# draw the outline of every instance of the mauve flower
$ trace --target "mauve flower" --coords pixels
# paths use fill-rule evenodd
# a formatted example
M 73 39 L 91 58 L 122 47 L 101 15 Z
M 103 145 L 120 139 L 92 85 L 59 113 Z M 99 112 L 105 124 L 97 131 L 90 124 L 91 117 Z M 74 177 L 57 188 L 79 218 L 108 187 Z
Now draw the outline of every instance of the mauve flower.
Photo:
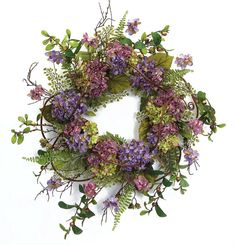
M 192 149 L 192 148 L 188 148 L 183 150 L 185 161 L 187 161 L 189 165 L 192 165 L 193 163 L 197 163 L 199 155 L 198 151 Z
M 48 56 L 48 60 L 54 63 L 59 64 L 63 62 L 63 57 L 61 52 L 59 51 L 51 50 L 53 51 L 50 51 L 44 54 L 47 56 Z
M 109 208 L 112 210 L 114 210 L 114 212 L 118 212 L 119 209 L 118 200 L 116 197 L 112 197 L 108 199 L 103 202 L 104 206 L 106 209 Z
M 84 191 L 86 196 L 90 198 L 94 197 L 96 195 L 96 191 L 95 190 L 97 186 L 96 185 L 94 182 L 90 181 L 90 182 L 84 184 Z
M 200 120 L 196 118 L 195 119 L 191 119 L 188 123 L 189 126 L 193 131 L 195 135 L 201 134 L 203 131 L 203 122 Z
M 176 57 L 175 64 L 182 69 L 184 69 L 188 66 L 192 66 L 193 65 L 193 61 L 192 56 L 188 54 L 189 55 L 184 55 L 182 54 L 178 57 Z
M 149 185 L 149 183 L 147 179 L 142 175 L 140 175 L 136 177 L 133 181 L 137 190 L 141 191 L 143 190 L 147 190 Z
M 63 183 L 61 179 L 54 176 L 50 178 L 47 182 L 47 190 L 50 191 L 54 190 L 63 185 Z
M 41 98 L 45 91 L 43 87 L 40 85 L 36 85 L 34 89 L 30 90 L 30 93 L 27 95 L 33 100 L 41 100 Z
M 97 39 L 93 37 L 89 37 L 88 34 L 89 33 L 84 33 L 83 35 L 83 39 L 80 41 L 84 44 L 86 44 L 95 48 L 98 46 L 98 41 Z
M 139 31 L 138 26 L 141 22 L 140 23 L 139 18 L 136 18 L 132 20 L 129 20 L 127 24 L 127 28 L 126 32 L 130 35 L 132 35 L 138 32 Z

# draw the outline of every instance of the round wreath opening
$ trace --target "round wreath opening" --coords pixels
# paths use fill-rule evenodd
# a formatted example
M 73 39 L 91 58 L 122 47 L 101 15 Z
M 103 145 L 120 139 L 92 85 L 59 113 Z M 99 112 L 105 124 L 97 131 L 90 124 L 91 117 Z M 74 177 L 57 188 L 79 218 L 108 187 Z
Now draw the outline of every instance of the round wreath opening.
M 118 225 L 121 216 L 126 209 L 140 209 L 140 215 L 145 215 L 155 211 L 158 216 L 165 217 L 166 215 L 159 205 L 166 189 L 170 187 L 184 194 L 189 185 L 184 170 L 191 174 L 193 165 L 197 170 L 199 153 L 193 149 L 201 134 L 211 139 L 212 134 L 225 125 L 216 123 L 215 111 L 204 92 L 195 90 L 184 78 L 187 73 L 192 72 L 189 68 L 194 64 L 191 55 L 181 55 L 175 58 L 169 54 L 169 50 L 163 45 L 169 30 L 169 26 L 165 26 L 162 30 L 149 33 L 144 32 L 137 41 L 133 41 L 132 36 L 137 33 L 140 20 L 136 19 L 126 22 L 127 13 L 123 16 L 118 25 L 114 27 L 110 3 L 106 12 L 102 10 L 102 16 L 95 29 L 95 34 L 91 38 L 86 32 L 81 39 L 72 38 L 71 31 L 67 29 L 64 38 L 60 39 L 50 34 L 46 31 L 42 31 L 47 58 L 52 66 L 43 70 L 49 82 L 47 88 L 31 80 L 31 74 L 38 63 L 32 63 L 25 81 L 30 88 L 29 97 L 40 104 L 40 111 L 35 120 L 30 119 L 27 114 L 18 118 L 21 124 L 22 130 L 13 130 L 12 143 L 22 143 L 26 134 L 37 131 L 41 132 L 40 143 L 41 147 L 35 157 L 25 157 L 26 160 L 37 163 L 41 166 L 39 173 L 34 175 L 43 188 L 37 196 L 44 193 L 49 197 L 57 191 L 61 194 L 74 188 L 74 183 L 79 182 L 79 189 L 73 190 L 81 193 L 81 198 L 75 203 L 70 204 L 60 201 L 59 207 L 65 209 L 73 209 L 74 213 L 66 226 L 60 224 L 60 228 L 65 232 L 65 239 L 70 232 L 77 234 L 82 233 L 82 226 L 85 220 L 95 216 L 94 205 L 103 209 L 102 221 L 106 219 L 109 212 L 114 216 L 114 228 Z M 100 107 L 105 106 L 109 103 L 120 100 L 130 93 L 140 97 L 140 106 L 137 118 L 139 125 L 139 139 L 126 140 L 121 136 L 115 135 L 110 132 L 100 135 L 96 124 L 90 119 Z M 110 193 L 110 197 L 98 204 L 95 197 L 105 188 L 116 184 L 120 189 L 114 193 Z M 44 184 L 40 182 L 40 178 L 45 171 L 49 171 L 53 174 L 50 179 Z M 137 198 L 136 193 L 142 194 L 143 198 Z M 172 68 L 174 62 L 176 68 Z

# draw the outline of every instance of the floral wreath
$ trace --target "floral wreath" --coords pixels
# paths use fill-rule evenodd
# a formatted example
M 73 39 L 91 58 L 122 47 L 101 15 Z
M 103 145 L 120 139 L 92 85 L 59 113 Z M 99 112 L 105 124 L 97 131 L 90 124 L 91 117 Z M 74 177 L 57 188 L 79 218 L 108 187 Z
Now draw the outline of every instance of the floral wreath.
M 198 152 L 192 148 L 198 140 L 199 135 L 208 136 L 210 141 L 212 134 L 225 125 L 216 123 L 215 111 L 208 100 L 205 93 L 201 91 L 197 92 L 184 78 L 186 74 L 193 71 L 185 68 L 194 64 L 191 55 L 181 55 L 175 58 L 176 69 L 171 68 L 173 58 L 163 44 L 169 31 L 169 26 L 165 26 L 162 30 L 152 32 L 148 34 L 144 32 L 139 40 L 133 41 L 130 37 L 138 32 L 140 20 L 136 19 L 126 22 L 126 12 L 115 29 L 113 22 L 111 7 L 109 2 L 106 12 L 101 9 L 101 17 L 95 29 L 95 34 L 91 38 L 86 32 L 81 40 L 72 38 L 71 31 L 67 29 L 65 37 L 61 40 L 45 31 L 41 32 L 45 38 L 44 43 L 48 60 L 52 63 L 52 67 L 43 69 L 49 83 L 48 89 L 31 80 L 31 73 L 38 63 L 33 63 L 30 68 L 25 82 L 31 89 L 28 96 L 36 102 L 44 102 L 35 121 L 29 119 L 28 115 L 17 117 L 23 129 L 19 131 L 13 130 L 12 143 L 22 144 L 25 134 L 40 131 L 42 136 L 40 140 L 41 148 L 36 156 L 24 158 L 29 161 L 38 163 L 41 167 L 40 172 L 35 175 L 42 188 L 36 197 L 44 193 L 49 197 L 56 192 L 62 194 L 73 189 L 81 194 L 79 202 L 68 204 L 62 201 L 57 204 L 63 209 L 73 209 L 74 213 L 66 226 L 60 224 L 60 228 L 65 232 L 65 239 L 71 231 L 75 234 L 82 234 L 82 226 L 85 220 L 95 216 L 92 206 L 97 205 L 103 209 L 102 222 L 106 220 L 109 212 L 114 216 L 114 223 L 113 230 L 118 225 L 121 216 L 126 209 L 140 209 L 140 215 L 145 215 L 155 211 L 158 216 L 166 217 L 158 202 L 165 197 L 163 195 L 168 186 L 184 194 L 188 186 L 187 177 L 181 172 L 187 170 L 191 175 L 191 166 L 198 167 Z M 137 114 L 137 119 L 139 123 L 139 139 L 130 141 L 109 132 L 103 135 L 99 135 L 96 123 L 89 120 L 99 108 L 111 102 L 121 99 L 130 93 L 140 96 L 140 110 Z M 118 186 L 118 190 L 100 203 L 95 200 L 97 196 L 103 189 L 114 185 Z M 53 176 L 44 184 L 40 183 L 40 178 L 45 171 L 50 171 Z M 141 204 L 137 196 L 138 192 L 146 200 Z M 185 163 L 181 163 L 182 152 Z

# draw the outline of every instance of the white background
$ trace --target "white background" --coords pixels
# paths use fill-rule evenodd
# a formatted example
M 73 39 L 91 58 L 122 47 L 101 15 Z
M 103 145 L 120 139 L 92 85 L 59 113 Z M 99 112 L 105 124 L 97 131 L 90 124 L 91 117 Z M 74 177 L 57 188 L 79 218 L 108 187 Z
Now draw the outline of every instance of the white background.
M 0 245 L 57 244 L 125 244 L 172 244 L 176 245 L 217 244 L 235 245 L 235 184 L 234 105 L 235 81 L 234 76 L 235 60 L 235 5 L 233 0 L 212 0 L 208 1 L 168 0 L 161 1 L 151 0 L 140 1 L 118 0 L 112 0 L 113 12 L 115 19 L 121 17 L 125 10 L 129 9 L 129 19 L 138 17 L 142 20 L 141 31 L 147 31 L 158 30 L 168 23 L 171 27 L 171 31 L 167 39 L 166 46 L 175 49 L 174 54 L 189 53 L 194 57 L 194 74 L 188 76 L 188 80 L 192 83 L 195 88 L 206 91 L 211 102 L 217 110 L 218 123 L 227 123 L 227 128 L 219 131 L 215 136 L 213 144 L 204 139 L 197 145 L 200 155 L 201 168 L 189 179 L 190 187 L 187 193 L 183 196 L 173 191 L 168 191 L 165 201 L 161 201 L 161 206 L 168 215 L 164 220 L 157 217 L 154 213 L 148 217 L 140 217 L 137 212 L 129 211 L 124 214 L 120 225 L 115 232 L 111 232 L 112 218 L 104 227 L 100 226 L 98 217 L 85 224 L 83 236 L 70 236 L 67 241 L 63 241 L 63 233 L 58 227 L 58 223 L 63 223 L 70 215 L 69 211 L 59 209 L 57 205 L 57 198 L 46 201 L 46 197 L 41 196 L 36 202 L 33 198 L 40 189 L 31 171 L 38 171 L 38 166 L 22 161 L 21 156 L 30 156 L 34 154 L 39 146 L 37 142 L 37 135 L 26 138 L 25 143 L 21 146 L 15 146 L 10 143 L 10 129 L 18 127 L 17 117 L 26 113 L 36 114 L 37 106 L 26 106 L 30 102 L 27 97 L 28 89 L 24 86 L 22 79 L 26 74 L 28 66 L 34 61 L 41 61 L 34 77 L 40 83 L 44 83 L 45 79 L 42 75 L 42 68 L 48 64 L 45 60 L 40 31 L 44 29 L 59 36 L 63 35 L 65 29 L 69 27 L 74 35 L 79 38 L 86 31 L 91 33 L 99 17 L 98 4 L 96 0 L 77 1 L 73 0 L 61 1 L 45 1 L 9 0 L 0 2 L 0 30 L 1 34 L 0 43 L 0 68 L 1 72 L 0 87 L 0 181 L 1 185 L 0 194 Z M 138 103 L 137 99 L 131 98 L 113 105 L 100 112 L 96 120 L 102 132 L 106 130 L 123 135 L 128 138 L 134 137 L 134 116 Z M 69 199 L 76 200 L 76 193 Z

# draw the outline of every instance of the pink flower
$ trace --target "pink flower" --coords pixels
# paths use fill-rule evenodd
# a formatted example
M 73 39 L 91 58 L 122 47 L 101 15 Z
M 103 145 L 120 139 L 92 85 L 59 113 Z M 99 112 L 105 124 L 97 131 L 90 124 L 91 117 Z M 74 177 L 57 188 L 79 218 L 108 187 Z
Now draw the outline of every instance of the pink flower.
M 201 134 L 203 131 L 203 122 L 200 120 L 196 118 L 197 119 L 191 119 L 188 123 L 189 126 L 193 131 L 195 135 Z
M 138 176 L 134 179 L 134 181 L 136 189 L 140 191 L 143 190 L 147 190 L 148 188 L 149 183 L 148 181 L 144 176 L 140 175 Z
M 36 85 L 34 89 L 30 90 L 30 94 L 29 92 L 28 96 L 31 97 L 32 100 L 41 100 L 41 98 L 45 91 L 41 85 Z
M 97 185 L 93 182 L 91 181 L 85 184 L 84 185 L 84 191 L 87 197 L 91 198 L 95 196 L 96 194 L 96 190 L 95 192 L 96 186 Z
M 98 46 L 98 40 L 96 38 L 90 37 L 89 37 L 87 33 L 84 33 L 83 35 L 83 39 L 81 40 L 83 44 L 86 44 L 95 48 Z

